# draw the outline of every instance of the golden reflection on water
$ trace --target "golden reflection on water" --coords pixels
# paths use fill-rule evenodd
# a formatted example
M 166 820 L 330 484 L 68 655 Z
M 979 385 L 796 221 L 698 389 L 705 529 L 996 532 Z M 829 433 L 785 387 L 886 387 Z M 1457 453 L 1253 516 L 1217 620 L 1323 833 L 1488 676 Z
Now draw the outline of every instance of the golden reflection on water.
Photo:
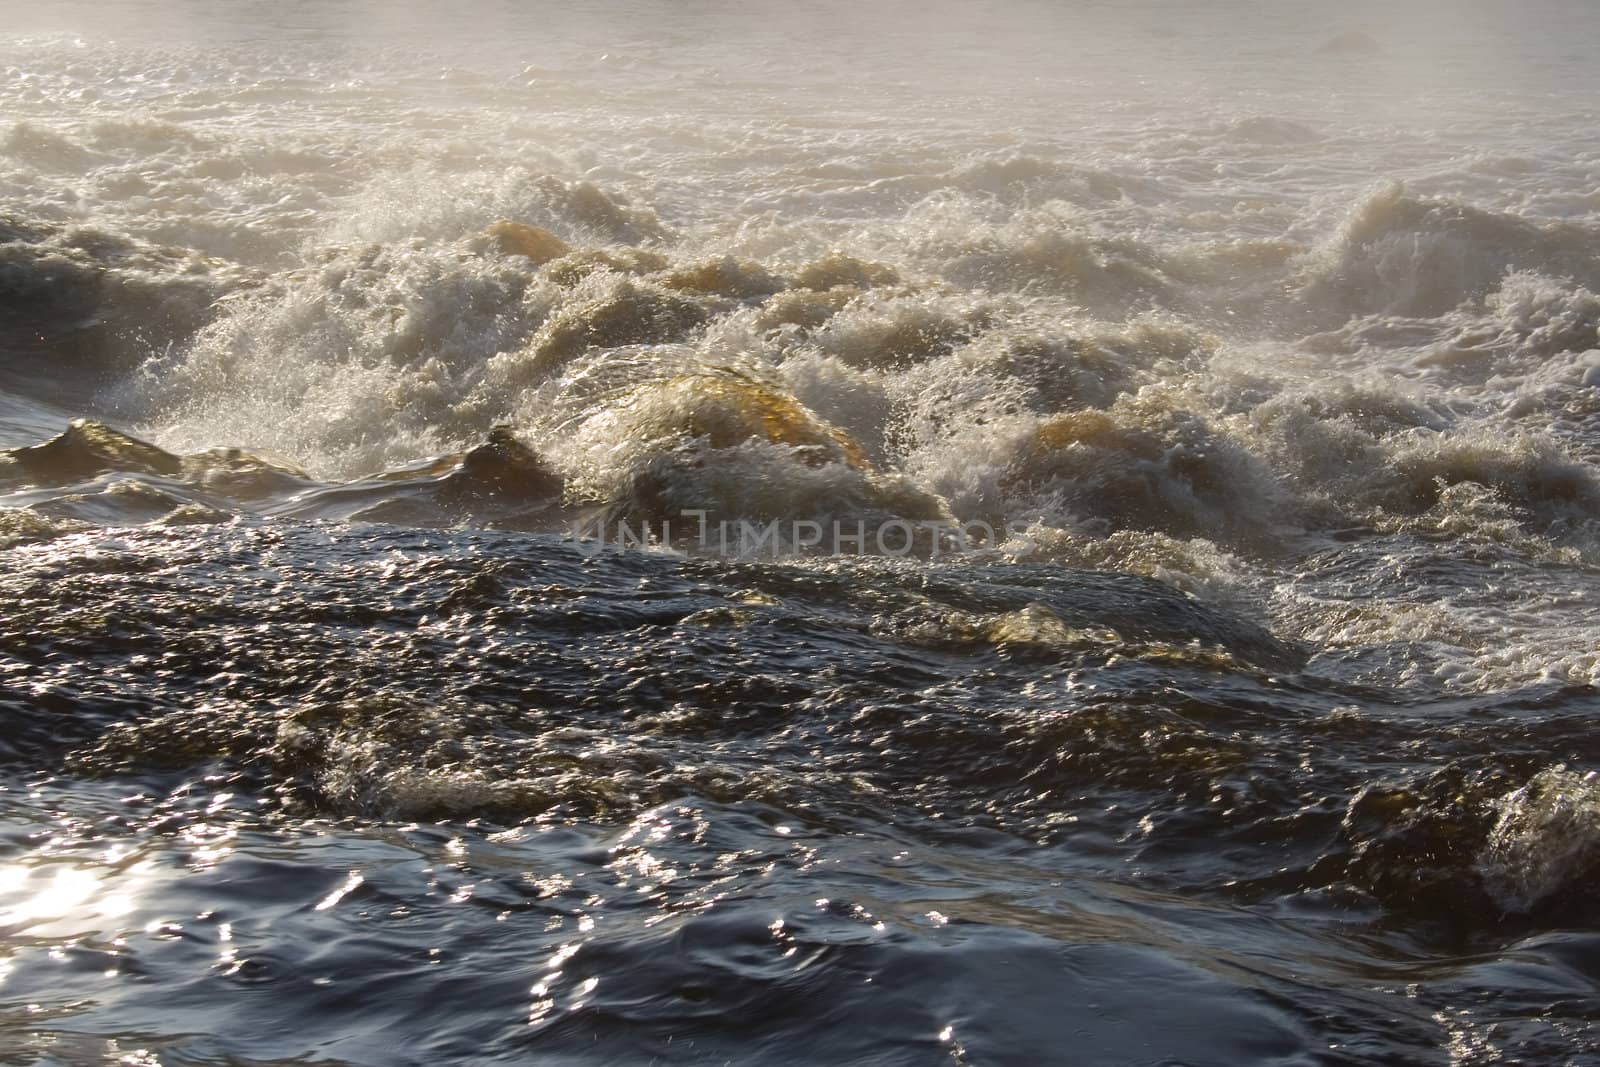
M 142 860 L 123 868 L 93 868 L 61 863 L 31 864 L 13 862 L 0 867 L 0 930 L 11 936 L 39 936 L 72 935 L 105 930 L 106 925 L 131 914 L 138 905 L 139 897 L 155 866 L 151 860 Z
M 347 877 L 345 882 L 325 896 L 315 907 L 316 911 L 326 911 L 336 906 L 343 898 L 363 884 L 366 878 L 360 871 L 351 871 Z

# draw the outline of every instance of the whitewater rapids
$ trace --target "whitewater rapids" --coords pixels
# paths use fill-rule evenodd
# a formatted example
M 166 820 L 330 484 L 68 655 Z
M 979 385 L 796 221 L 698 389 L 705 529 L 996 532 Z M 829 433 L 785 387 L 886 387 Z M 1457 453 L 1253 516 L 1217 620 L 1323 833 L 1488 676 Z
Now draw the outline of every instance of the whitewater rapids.
M 24 1063 L 1045 1063 L 1592 1063 L 1600 1056 L 1600 784 L 1600 72 L 1600 9 L 1583 3 L 979 3 L 962 5 L 506 4 L 187 4 L 0 5 L 0 940 L 0 1061 Z

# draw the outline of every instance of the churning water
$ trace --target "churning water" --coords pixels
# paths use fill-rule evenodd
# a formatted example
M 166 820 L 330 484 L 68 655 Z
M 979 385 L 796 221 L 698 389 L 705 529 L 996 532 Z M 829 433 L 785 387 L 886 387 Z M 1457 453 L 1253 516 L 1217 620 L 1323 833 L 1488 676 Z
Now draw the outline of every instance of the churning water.
M 1600 7 L 1579 0 L 1377 3 L 980 2 L 957 4 L 183 2 L 11 3 L 0 40 L 0 1064 L 1383 1064 L 1600 1063 L 1600 237 Z

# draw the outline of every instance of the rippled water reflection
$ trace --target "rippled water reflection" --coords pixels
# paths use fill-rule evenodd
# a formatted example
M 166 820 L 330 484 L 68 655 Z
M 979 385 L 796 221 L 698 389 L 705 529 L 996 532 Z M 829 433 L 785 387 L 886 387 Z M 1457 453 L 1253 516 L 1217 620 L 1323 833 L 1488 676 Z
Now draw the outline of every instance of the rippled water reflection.
M 1249 625 L 1135 577 L 1013 567 L 1005 576 L 891 561 L 736 565 L 638 553 L 586 554 L 553 538 L 272 526 L 70 536 L 8 553 L 4 707 L 14 776 L 6 798 L 4 1027 L 14 1062 L 75 1062 L 146 1054 L 163 1063 L 278 1062 L 315 1050 L 320 1062 L 518 1061 L 1031 1062 L 1079 1053 L 1101 1063 L 1367 1062 L 1422 1058 L 1446 1041 L 1554 1058 L 1593 1031 L 1594 938 L 1569 927 L 1594 921 L 1586 879 L 1594 841 L 1564 842 L 1521 918 L 1484 895 L 1493 805 L 1557 750 L 1593 760 L 1592 692 L 1555 687 L 1492 703 L 1407 706 L 1295 666 L 1303 657 Z M 1118 644 L 1021 626 L 1045 614 L 1115 625 Z M 1535 818 L 1511 847 L 1537 850 L 1548 823 Z M 1554 781 L 1566 805 L 1599 787 Z M 1563 833 L 1594 833 L 1581 815 Z

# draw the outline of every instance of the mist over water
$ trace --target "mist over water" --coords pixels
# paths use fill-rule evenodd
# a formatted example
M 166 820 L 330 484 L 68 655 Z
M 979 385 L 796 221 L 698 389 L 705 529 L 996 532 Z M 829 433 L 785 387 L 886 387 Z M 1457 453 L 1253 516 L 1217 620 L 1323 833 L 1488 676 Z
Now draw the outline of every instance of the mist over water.
M 0 1063 L 1583 1064 L 1600 1058 L 1600 779 L 1600 133 L 1600 8 L 1579 2 L 768 4 L 163 3 L 0 5 Z

